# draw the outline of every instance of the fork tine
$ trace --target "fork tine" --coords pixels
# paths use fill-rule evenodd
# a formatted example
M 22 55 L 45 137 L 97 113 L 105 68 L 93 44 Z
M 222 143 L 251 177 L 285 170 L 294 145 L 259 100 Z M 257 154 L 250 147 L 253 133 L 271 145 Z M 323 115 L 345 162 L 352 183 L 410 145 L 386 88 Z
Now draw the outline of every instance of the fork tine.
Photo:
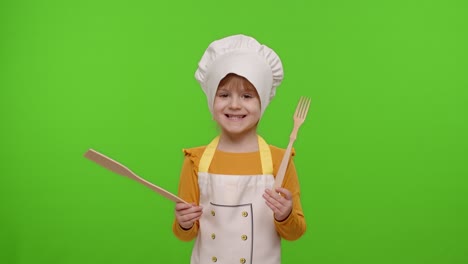
M 307 115 L 310 104 L 310 98 L 302 96 L 303 97 L 300 97 L 298 104 L 296 108 L 294 116 L 303 119 L 305 119 L 306 115 Z
M 299 101 L 296 108 L 294 116 L 298 117 L 300 115 L 301 107 L 302 96 L 299 100 Z
M 302 117 L 303 118 L 305 119 L 306 117 L 310 106 L 311 100 L 310 98 L 305 97 L 305 102 L 304 109 Z
M 303 119 L 305 119 L 306 116 L 310 105 L 310 99 L 306 97 L 301 97 L 298 104 L 298 109 L 295 114 L 296 117 Z
M 303 118 L 305 117 L 305 112 L 307 109 L 306 110 L 307 106 L 307 99 L 306 97 L 302 97 L 301 115 L 300 117 Z
M 299 117 L 300 118 L 302 114 L 303 106 L 303 97 L 301 96 L 298 103 L 298 107 L 299 111 L 297 113 L 296 117 Z

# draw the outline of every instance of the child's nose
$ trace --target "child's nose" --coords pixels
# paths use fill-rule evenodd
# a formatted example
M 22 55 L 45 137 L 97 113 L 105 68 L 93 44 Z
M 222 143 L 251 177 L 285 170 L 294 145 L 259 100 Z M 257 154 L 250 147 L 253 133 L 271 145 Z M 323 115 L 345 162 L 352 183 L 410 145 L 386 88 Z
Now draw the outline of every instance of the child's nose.
M 230 107 L 233 108 L 240 108 L 240 102 L 239 98 L 238 98 L 235 96 L 234 95 L 230 101 Z

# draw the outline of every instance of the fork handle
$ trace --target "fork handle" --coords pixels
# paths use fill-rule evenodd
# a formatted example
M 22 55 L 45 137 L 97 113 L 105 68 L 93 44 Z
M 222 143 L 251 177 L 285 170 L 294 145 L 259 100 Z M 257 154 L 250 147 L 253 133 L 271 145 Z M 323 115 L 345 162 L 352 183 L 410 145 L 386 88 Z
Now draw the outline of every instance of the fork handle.
M 294 125 L 293 129 L 290 135 L 290 142 L 292 148 L 292 143 L 296 140 L 298 131 L 299 129 L 299 125 Z
M 287 148 L 285 152 L 281 163 L 276 176 L 275 179 L 274 189 L 275 189 L 282 186 L 283 181 L 285 174 L 289 161 L 292 149 L 293 144 L 295 140 L 295 137 L 293 138 L 291 133 L 291 137 Z M 296 133 L 297 135 L 297 131 L 296 129 Z

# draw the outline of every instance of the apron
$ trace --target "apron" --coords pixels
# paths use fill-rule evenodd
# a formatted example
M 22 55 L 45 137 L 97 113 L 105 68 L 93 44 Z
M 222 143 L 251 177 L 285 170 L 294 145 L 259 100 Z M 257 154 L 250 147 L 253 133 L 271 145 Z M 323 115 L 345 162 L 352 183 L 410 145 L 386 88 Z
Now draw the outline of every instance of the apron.
M 273 168 L 270 148 L 262 138 L 258 136 L 259 151 L 262 165 L 262 175 L 228 175 L 207 173 L 219 141 L 219 137 L 215 138 L 206 148 L 200 160 L 198 176 L 198 181 L 200 192 L 200 205 L 204 207 L 200 222 L 200 226 L 191 257 L 191 264 L 225 263 L 246 264 L 280 264 L 281 252 L 280 246 L 281 240 L 275 229 L 273 212 L 266 204 L 262 196 L 265 190 L 273 188 L 274 183 Z

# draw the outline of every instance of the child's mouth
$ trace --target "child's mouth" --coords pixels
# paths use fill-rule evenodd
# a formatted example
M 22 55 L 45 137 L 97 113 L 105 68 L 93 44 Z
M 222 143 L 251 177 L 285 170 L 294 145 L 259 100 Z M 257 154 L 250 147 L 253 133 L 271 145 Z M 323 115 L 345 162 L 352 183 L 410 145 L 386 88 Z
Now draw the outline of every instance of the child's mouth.
M 238 120 L 242 119 L 246 117 L 246 115 L 233 115 L 225 114 L 225 116 L 229 119 L 234 120 Z

